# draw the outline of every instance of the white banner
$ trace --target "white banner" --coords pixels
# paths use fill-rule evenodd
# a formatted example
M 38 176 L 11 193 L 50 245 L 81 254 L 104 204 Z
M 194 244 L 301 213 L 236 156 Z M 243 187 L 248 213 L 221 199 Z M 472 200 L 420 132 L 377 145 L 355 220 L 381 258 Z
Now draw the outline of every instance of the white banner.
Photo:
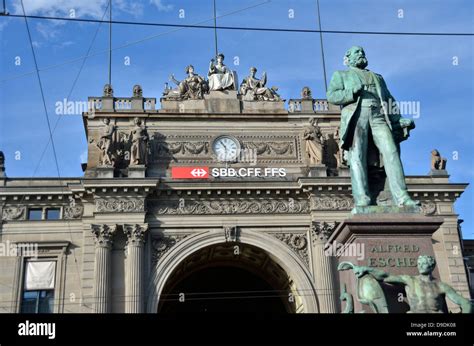
M 54 289 L 55 283 L 55 261 L 31 261 L 27 263 L 26 271 L 26 275 L 25 290 Z

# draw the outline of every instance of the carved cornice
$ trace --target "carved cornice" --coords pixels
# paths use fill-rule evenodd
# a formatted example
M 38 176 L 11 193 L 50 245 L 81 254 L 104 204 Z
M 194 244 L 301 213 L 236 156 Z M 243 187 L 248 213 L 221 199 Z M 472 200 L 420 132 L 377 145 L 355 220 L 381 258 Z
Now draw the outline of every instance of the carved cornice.
M 124 224 L 123 226 L 123 230 L 125 234 L 127 237 L 127 246 L 130 245 L 136 245 L 138 246 L 143 244 L 145 240 L 145 234 L 148 229 L 148 225 L 146 224 Z
M 112 246 L 113 240 L 113 236 L 116 231 L 117 227 L 117 225 L 98 224 L 91 224 L 91 230 L 93 234 L 95 237 L 95 242 L 96 246 L 101 247 L 105 247 L 109 248 Z
M 312 222 L 310 228 L 311 235 L 313 243 L 326 243 L 331 235 L 335 229 L 338 223 L 334 222 Z
M 145 204 L 143 198 L 116 198 L 104 199 L 100 198 L 95 200 L 96 208 L 96 212 L 145 212 Z
M 161 215 L 174 215 L 179 214 L 202 215 L 225 214 L 297 214 L 309 212 L 309 203 L 307 200 L 287 199 L 273 199 L 269 198 L 261 199 L 242 199 L 235 199 L 223 200 L 215 199 L 207 199 L 187 200 L 183 203 L 178 200 L 166 201 L 159 201 L 151 204 L 151 211 Z
M 308 244 L 308 240 L 306 234 L 284 233 L 268 233 L 271 234 L 281 241 L 285 243 L 309 266 Z
M 165 234 L 167 235 L 162 235 L 152 240 L 152 262 L 154 266 L 163 255 L 167 252 L 175 245 L 190 234 Z

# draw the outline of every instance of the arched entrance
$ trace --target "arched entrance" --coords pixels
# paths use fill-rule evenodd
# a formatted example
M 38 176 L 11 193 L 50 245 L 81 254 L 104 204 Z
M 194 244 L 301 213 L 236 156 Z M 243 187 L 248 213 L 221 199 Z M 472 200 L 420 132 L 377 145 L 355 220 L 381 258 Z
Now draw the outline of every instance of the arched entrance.
M 247 244 L 226 243 L 207 246 L 185 259 L 173 272 L 167 282 L 160 296 L 160 301 L 158 312 L 165 313 L 198 312 L 254 312 L 275 313 L 296 312 L 297 300 L 292 292 L 292 282 L 282 267 L 273 261 L 263 250 Z
M 224 291 L 228 291 L 229 287 L 213 285 L 201 288 L 206 281 L 202 278 L 216 274 L 226 275 L 229 280 L 240 277 L 244 286 L 240 286 L 236 291 L 270 291 L 275 293 L 267 299 L 274 299 L 273 309 L 282 309 L 288 312 L 304 312 L 315 313 L 319 312 L 317 296 L 309 269 L 298 256 L 287 245 L 271 235 L 262 232 L 247 230 L 241 231 L 238 243 L 226 243 L 224 233 L 213 230 L 190 235 L 176 245 L 162 257 L 153 269 L 148 286 L 147 295 L 147 312 L 152 313 L 170 311 L 175 311 L 172 305 L 165 305 L 180 298 L 179 293 L 184 293 L 184 300 L 191 298 L 186 292 L 195 293 L 217 292 L 219 287 Z M 234 245 L 238 247 L 240 254 L 234 255 Z M 211 309 L 213 307 L 209 304 L 203 308 Z M 216 282 L 224 282 L 224 277 Z M 193 308 L 199 310 L 199 306 Z

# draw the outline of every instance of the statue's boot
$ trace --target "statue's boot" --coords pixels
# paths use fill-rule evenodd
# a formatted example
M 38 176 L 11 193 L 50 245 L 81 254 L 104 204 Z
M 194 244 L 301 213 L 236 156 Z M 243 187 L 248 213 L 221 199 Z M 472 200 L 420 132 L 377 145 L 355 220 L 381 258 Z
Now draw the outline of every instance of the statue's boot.
M 354 203 L 356 207 L 365 207 L 370 205 L 371 201 L 370 197 L 369 197 L 365 195 L 357 197 L 354 196 L 355 203 Z
M 398 205 L 401 206 L 419 206 L 421 205 L 420 201 L 411 199 L 408 195 L 399 200 Z

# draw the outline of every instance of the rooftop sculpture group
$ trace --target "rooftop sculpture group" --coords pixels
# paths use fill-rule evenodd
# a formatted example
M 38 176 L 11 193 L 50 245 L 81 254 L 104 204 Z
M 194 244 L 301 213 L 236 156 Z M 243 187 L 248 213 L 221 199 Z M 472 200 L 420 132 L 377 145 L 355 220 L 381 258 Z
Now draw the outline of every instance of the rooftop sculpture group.
M 267 77 L 265 71 L 260 80 L 255 75 L 257 70 L 254 66 L 250 70 L 250 74 L 244 79 L 239 88 L 238 80 L 236 72 L 229 69 L 224 63 L 224 54 L 218 54 L 215 59 L 211 59 L 208 70 L 207 79 L 195 73 L 193 65 L 186 66 L 185 72 L 188 76 L 183 81 L 178 81 L 172 73 L 169 80 L 173 82 L 178 86 L 175 88 L 170 88 L 166 82 L 163 98 L 166 100 L 190 100 L 203 99 L 205 95 L 212 91 L 240 91 L 243 100 L 248 101 L 280 101 L 281 99 L 277 92 L 277 87 L 266 88 Z

